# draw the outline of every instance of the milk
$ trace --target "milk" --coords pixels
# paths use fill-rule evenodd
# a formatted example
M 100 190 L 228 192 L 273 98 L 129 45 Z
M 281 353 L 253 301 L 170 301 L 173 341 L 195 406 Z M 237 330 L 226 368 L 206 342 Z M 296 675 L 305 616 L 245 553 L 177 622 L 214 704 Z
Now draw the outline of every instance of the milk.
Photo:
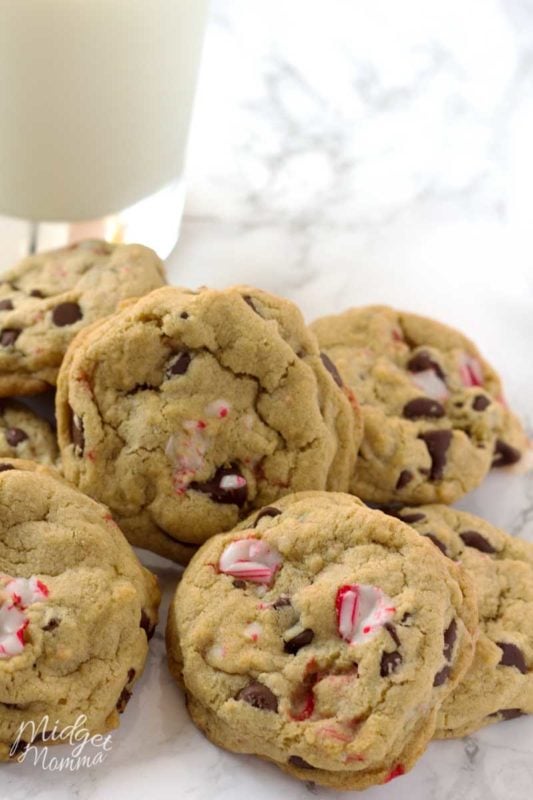
M 0 214 L 35 220 L 92 220 L 125 209 L 175 181 L 182 173 L 186 143 L 203 36 L 208 0 L 0 0 Z

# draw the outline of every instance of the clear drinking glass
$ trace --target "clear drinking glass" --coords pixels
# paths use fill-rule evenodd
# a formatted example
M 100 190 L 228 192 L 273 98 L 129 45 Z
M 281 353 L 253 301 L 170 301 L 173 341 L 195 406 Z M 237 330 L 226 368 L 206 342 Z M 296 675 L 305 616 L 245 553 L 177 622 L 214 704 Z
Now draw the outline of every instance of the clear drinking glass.
M 138 241 L 154 248 L 164 258 L 177 241 L 184 198 L 183 173 L 184 158 L 209 0 L 0 0 L 0 267 L 38 249 L 61 246 L 83 238 L 104 238 L 114 241 Z

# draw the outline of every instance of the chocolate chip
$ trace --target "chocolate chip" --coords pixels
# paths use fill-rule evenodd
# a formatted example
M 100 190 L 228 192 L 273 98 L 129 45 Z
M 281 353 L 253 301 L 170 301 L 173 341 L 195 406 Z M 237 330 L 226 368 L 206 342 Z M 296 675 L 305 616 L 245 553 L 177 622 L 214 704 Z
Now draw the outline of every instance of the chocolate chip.
M 447 661 L 451 661 L 453 650 L 457 635 L 457 624 L 454 618 L 444 633 L 444 644 L 443 653 L 444 657 Z
M 2 299 L 4 300 L 0 300 L 0 311 L 3 310 L 12 310 L 14 307 L 12 301 L 9 299 Z
M 55 325 L 59 327 L 68 326 L 73 324 L 82 319 L 83 315 L 80 306 L 74 302 L 65 302 L 58 305 L 53 309 L 52 316 L 52 320 Z
M 136 671 L 134 668 L 130 668 L 128 672 L 128 684 L 132 684 L 131 683 L 134 679 L 136 675 Z
M 494 457 L 492 463 L 492 467 L 501 467 L 513 464 L 517 462 L 521 459 L 521 452 L 517 449 L 508 444 L 499 438 L 496 442 L 494 452 Z
M 403 660 L 401 654 L 397 651 L 388 653 L 383 651 L 380 663 L 380 673 L 381 677 L 386 677 L 397 671 Z
M 272 607 L 273 609 L 278 610 L 281 608 L 291 606 L 291 602 L 289 597 L 285 596 L 280 596 L 277 600 L 273 602 Z
M 9 329 L 5 328 L 0 333 L 0 345 L 6 347 L 12 346 L 16 341 L 21 333 L 21 329 Z
M 405 612 L 400 622 L 400 624 L 408 626 L 412 623 L 413 615 L 409 612 Z
M 18 739 L 16 747 L 14 751 L 12 745 L 9 754 L 11 756 L 15 756 L 19 755 L 27 749 L 28 745 L 27 741 Z
M 491 400 L 484 395 L 477 395 L 474 399 L 472 404 L 472 408 L 476 411 L 483 411 L 491 404 Z
M 50 632 L 54 630 L 58 627 L 60 623 L 59 619 L 58 619 L 54 617 L 42 628 L 43 631 Z
M 408 470 L 402 470 L 398 478 L 395 489 L 399 490 L 403 488 L 410 483 L 413 478 L 412 472 Z
M 304 769 L 306 770 L 311 769 L 315 769 L 315 768 L 299 756 L 294 755 L 289 757 L 288 763 L 300 769 Z
M 257 309 L 255 305 L 251 296 L 249 295 L 243 295 L 243 299 L 255 313 L 258 313 Z
M 435 676 L 433 684 L 434 687 L 440 686 L 445 683 L 445 682 L 449 676 L 451 669 L 449 665 L 446 665 L 443 669 L 438 672 Z
M 310 629 L 306 629 L 289 640 L 284 642 L 284 652 L 286 653 L 295 655 L 301 648 L 310 644 L 314 637 L 314 632 Z
M 425 520 L 426 516 L 422 513 L 409 513 L 411 514 L 398 515 L 398 519 L 408 524 L 411 524 Z
M 116 705 L 117 710 L 121 714 L 124 712 L 132 694 L 128 689 L 124 688 L 121 693 Z
M 148 641 L 152 638 L 155 631 L 155 625 L 151 622 L 150 618 L 147 614 L 143 609 L 141 613 L 140 627 L 145 631 Z
M 169 378 L 176 375 L 182 375 L 186 373 L 192 359 L 190 353 L 186 351 L 182 351 L 177 354 L 167 368 L 166 375 Z
M 27 433 L 23 430 L 19 428 L 14 427 L 6 430 L 5 433 L 5 438 L 7 442 L 10 446 L 15 447 L 20 443 L 28 438 Z
M 430 475 L 430 479 L 434 481 L 439 480 L 442 478 L 446 461 L 446 454 L 452 440 L 452 430 L 434 430 L 419 434 L 418 438 L 425 442 L 432 463 Z
M 246 687 L 240 690 L 236 697 L 236 699 L 247 703 L 253 707 L 262 710 L 270 711 L 278 713 L 278 700 L 275 694 L 265 685 L 257 681 L 253 681 Z
M 513 644 L 501 642 L 496 642 L 497 646 L 502 650 L 502 655 L 499 664 L 503 666 L 515 667 L 523 674 L 527 674 L 528 671 L 524 655 L 520 648 Z
M 258 522 L 264 517 L 275 517 L 281 515 L 281 511 L 275 507 L 267 506 L 262 509 L 256 517 L 252 527 L 257 527 Z
M 439 364 L 432 359 L 430 354 L 426 351 L 418 351 L 407 363 L 407 368 L 412 372 L 419 372 L 431 369 L 444 381 L 445 375 Z
M 245 589 L 246 587 L 246 583 L 244 580 L 240 579 L 234 579 L 232 583 L 233 587 L 239 589 Z
M 465 531 L 460 533 L 459 535 L 465 545 L 476 549 L 482 552 L 491 554 L 497 552 L 487 539 L 478 532 L 473 530 L 471 531 Z
M 435 534 L 431 533 L 424 533 L 423 535 L 431 541 L 443 554 L 447 556 L 447 549 L 443 543 Z
M 502 721 L 513 719 L 524 716 L 524 712 L 520 709 L 516 708 L 511 708 L 509 709 L 502 709 L 489 715 L 491 717 L 500 717 Z
M 245 480 L 243 485 L 234 487 L 221 486 L 225 478 L 243 478 L 237 465 L 232 463 L 229 468 L 223 467 L 218 468 L 213 477 L 207 481 L 203 482 L 192 481 L 189 487 L 193 490 L 208 494 L 214 502 L 225 504 L 232 504 L 242 507 L 245 503 L 247 499 L 247 484 Z
M 401 642 L 396 631 L 396 627 L 393 623 L 387 622 L 384 626 L 397 646 L 400 646 Z
M 85 443 L 84 432 L 84 428 L 82 419 L 70 409 L 71 416 L 70 427 L 70 435 L 74 448 L 75 453 L 79 455 L 83 455 Z
M 43 292 L 37 289 L 33 289 L 29 293 L 31 297 L 42 298 L 44 298 L 45 294 L 44 296 Z
M 2 472 L 15 469 L 16 468 L 12 465 L 3 463 L 0 463 L 0 472 Z
M 339 387 L 343 388 L 343 382 L 341 377 L 335 365 L 331 360 L 325 353 L 321 352 L 320 355 L 321 360 L 324 366 L 327 370 L 332 376 L 335 382 Z
M 407 419 L 417 419 L 422 417 L 435 418 L 442 418 L 445 414 L 445 409 L 439 402 L 430 398 L 420 397 L 410 401 L 403 407 L 403 416 Z

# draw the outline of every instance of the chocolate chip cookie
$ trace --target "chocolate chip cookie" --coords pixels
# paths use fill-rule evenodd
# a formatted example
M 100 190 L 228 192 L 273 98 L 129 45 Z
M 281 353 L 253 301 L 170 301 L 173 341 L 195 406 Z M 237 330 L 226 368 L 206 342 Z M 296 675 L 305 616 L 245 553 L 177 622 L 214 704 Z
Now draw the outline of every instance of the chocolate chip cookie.
M 40 732 L 73 725 L 82 714 L 88 718 L 84 726 L 93 734 L 116 727 L 138 677 L 142 673 L 148 650 L 147 640 L 156 623 L 159 594 L 155 578 L 141 566 L 107 509 L 64 482 L 54 471 L 22 460 L 0 460 L 0 504 L 3 512 L 0 536 L 0 761 L 16 757 L 29 741 L 18 736 L 22 724 L 33 722 Z
M 434 733 L 437 711 L 471 663 L 477 618 L 473 586 L 461 567 L 448 560 L 406 524 L 364 506 L 353 496 L 334 493 L 306 492 L 283 498 L 249 517 L 232 532 L 214 537 L 197 553 L 186 570 L 168 615 L 167 646 L 171 671 L 185 689 L 190 716 L 214 743 L 230 750 L 262 756 L 298 778 L 341 789 L 360 789 L 395 778 L 411 768 Z
M 44 391 L 56 383 L 57 372 L 68 345 L 79 331 L 89 324 L 113 312 L 124 298 L 141 296 L 165 283 L 163 265 L 155 253 L 142 245 L 115 245 L 100 241 L 85 241 L 62 249 L 30 256 L 0 277 L 0 396 L 27 395 Z
M 460 333 L 433 320 L 380 306 L 351 309 L 341 314 L 318 319 L 312 326 L 321 347 L 335 364 L 346 384 L 353 389 L 361 404 L 365 430 L 351 487 L 352 492 L 363 499 L 381 503 L 396 501 L 408 503 L 452 502 L 481 483 L 492 465 L 504 466 L 519 460 L 528 443 L 521 425 L 505 404 L 499 377 L 470 341 Z
M 0 400 L 0 458 L 19 458 L 31 460 L 50 465 L 54 465 L 58 457 L 58 450 L 55 435 L 49 423 L 37 415 L 29 408 L 21 403 L 9 400 Z
M 257 289 L 242 287 L 220 290 L 202 289 L 197 292 L 168 286 L 150 294 L 78 337 L 66 356 L 58 382 L 57 409 L 59 440 L 65 476 L 83 491 L 107 504 L 131 542 L 185 563 L 203 541 L 215 533 L 231 528 L 250 511 L 296 489 L 347 490 L 361 436 L 360 413 L 339 384 L 333 366 L 322 361 L 315 341 L 294 304 Z
M 462 564 L 473 580 L 478 598 L 480 633 L 472 665 L 459 685 L 443 705 L 439 714 L 437 736 L 442 737 L 464 736 L 485 725 L 533 712 L 533 545 L 503 532 L 476 516 L 444 506 L 437 505 L 402 509 L 398 515 L 427 538 L 447 557 Z

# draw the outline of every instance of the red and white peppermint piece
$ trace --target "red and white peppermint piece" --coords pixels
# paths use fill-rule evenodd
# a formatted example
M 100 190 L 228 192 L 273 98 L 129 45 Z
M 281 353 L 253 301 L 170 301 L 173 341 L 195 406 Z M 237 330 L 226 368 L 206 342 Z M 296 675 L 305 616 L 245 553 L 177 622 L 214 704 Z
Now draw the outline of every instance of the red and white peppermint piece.
M 7 658 L 20 654 L 24 648 L 24 632 L 29 623 L 25 610 L 34 603 L 42 601 L 48 597 L 49 591 L 47 586 L 34 576 L 29 579 L 19 578 L 11 578 L 5 575 L 0 577 L 0 659 Z
M 336 601 L 337 622 L 339 635 L 350 644 L 359 644 L 370 640 L 393 616 L 396 610 L 390 598 L 378 587 L 362 584 L 342 585 L 337 592 Z
M 215 417 L 221 419 L 227 418 L 230 412 L 231 408 L 231 404 L 227 401 L 222 398 L 210 402 L 205 408 L 205 412 L 206 416 L 211 417 Z
M 226 547 L 220 558 L 219 569 L 222 573 L 260 584 L 269 584 L 282 562 L 282 558 L 276 549 L 268 545 L 265 541 L 253 538 L 248 538 L 234 541 Z
M 170 436 L 166 445 L 165 452 L 167 457 L 174 466 L 174 470 L 172 478 L 175 491 L 179 494 L 183 494 L 205 464 L 205 457 L 209 443 L 205 429 L 207 424 L 201 420 L 186 420 L 183 424 L 184 432 L 180 432 Z
M 483 372 L 480 362 L 475 358 L 466 354 L 463 354 L 461 359 L 460 368 L 460 375 L 462 383 L 466 387 L 483 387 Z
M 233 490 L 241 488 L 247 485 L 247 481 L 243 476 L 237 475 L 224 475 L 220 480 L 219 485 L 221 489 L 226 490 Z
M 446 400 L 450 394 L 444 381 L 436 373 L 433 369 L 428 369 L 411 374 L 411 380 L 417 387 L 423 391 L 426 396 L 436 400 Z

